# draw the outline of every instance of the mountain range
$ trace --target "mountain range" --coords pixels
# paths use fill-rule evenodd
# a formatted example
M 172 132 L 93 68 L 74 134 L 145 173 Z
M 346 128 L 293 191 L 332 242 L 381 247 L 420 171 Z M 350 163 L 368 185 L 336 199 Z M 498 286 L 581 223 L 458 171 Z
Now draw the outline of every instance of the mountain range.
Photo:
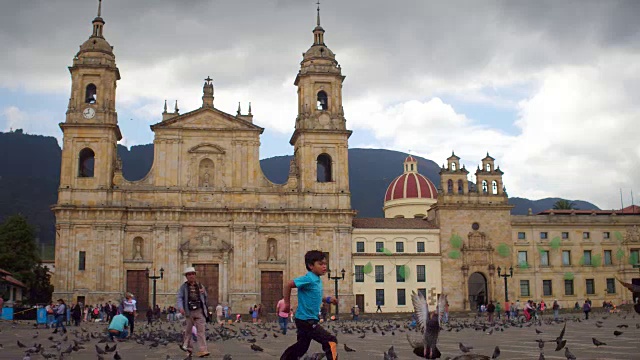
M 18 213 L 24 214 L 35 227 L 41 244 L 53 244 L 55 237 L 55 219 L 49 207 L 56 203 L 61 157 L 61 150 L 56 139 L 52 137 L 25 134 L 20 130 L 7 133 L 0 133 L 0 174 L 0 222 L 6 217 Z M 392 180 L 403 173 L 403 163 L 407 153 L 381 149 L 367 149 L 351 148 L 349 152 L 350 187 L 352 195 L 352 206 L 357 212 L 357 217 L 383 217 L 382 209 L 385 191 Z M 123 174 L 127 180 L 138 180 L 143 178 L 151 168 L 153 160 L 153 144 L 133 146 L 129 149 L 118 144 L 118 151 L 123 163 Z M 285 183 L 288 175 L 291 156 L 278 156 L 261 160 L 261 167 L 266 177 L 274 183 Z M 536 200 L 513 197 L 508 200 L 513 205 L 512 214 L 527 214 L 529 208 L 535 213 L 552 208 L 554 203 L 561 198 L 551 198 Z M 431 180 L 437 187 L 440 183 L 439 166 L 430 160 L 414 156 L 418 160 L 418 171 Z M 598 209 L 595 205 L 586 201 L 572 200 L 578 209 Z

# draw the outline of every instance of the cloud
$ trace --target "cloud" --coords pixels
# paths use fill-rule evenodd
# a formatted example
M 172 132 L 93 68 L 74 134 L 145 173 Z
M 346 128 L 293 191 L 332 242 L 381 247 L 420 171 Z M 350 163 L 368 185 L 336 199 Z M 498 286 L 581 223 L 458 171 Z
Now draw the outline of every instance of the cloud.
M 55 120 L 58 116 L 57 116 L 51 112 L 39 110 L 41 111 L 30 112 L 23 110 L 16 106 L 11 105 L 11 106 L 4 107 L 0 113 L 0 128 L 5 132 L 12 130 L 22 129 L 26 133 L 50 136 L 56 137 L 61 145 L 62 135 Z
M 442 163 L 453 149 L 471 169 L 489 151 L 502 166 L 509 195 L 531 197 L 558 196 L 588 199 L 603 207 L 617 207 L 617 188 L 639 188 L 637 130 L 638 108 L 633 99 L 640 92 L 639 65 L 640 31 L 635 17 L 640 11 L 640 1 L 580 1 L 492 2 L 399 0 L 393 2 L 374 0 L 363 6 L 355 1 L 323 0 L 321 17 L 327 45 L 334 51 L 346 77 L 343 90 L 348 128 L 374 136 L 360 141 L 368 146 L 408 150 Z M 151 139 L 148 125 L 160 121 L 164 100 L 168 98 L 170 111 L 176 98 L 183 113 L 201 106 L 202 79 L 209 75 L 214 79 L 216 108 L 234 114 L 240 101 L 244 112 L 251 100 L 255 123 L 279 134 L 291 134 L 296 114 L 296 89 L 293 83 L 303 52 L 310 48 L 315 21 L 315 1 L 275 0 L 244 2 L 149 0 L 134 1 L 112 0 L 103 4 L 104 36 L 113 45 L 122 78 L 118 83 L 118 109 L 122 131 L 129 146 Z M 70 79 L 67 69 L 79 45 L 89 37 L 97 2 L 70 0 L 9 1 L 0 14 L 0 41 L 9 51 L 0 60 L 0 88 L 32 93 L 69 95 Z M 37 118 L 59 119 L 61 114 L 38 113 L 22 108 L 3 113 L 3 118 L 60 136 L 58 128 L 33 127 Z M 519 114 L 505 124 L 480 120 L 492 116 L 463 110 L 467 104 L 482 104 L 484 108 L 507 109 Z
M 498 129 L 486 126 L 456 111 L 453 106 L 436 97 L 424 102 L 412 100 L 386 107 L 380 106 L 380 102 L 374 99 L 352 103 L 349 113 L 355 114 L 349 124 L 355 128 L 373 128 L 376 139 L 387 147 L 401 151 L 410 151 L 442 163 L 453 149 L 472 173 L 486 151 L 490 152 L 505 173 L 505 183 L 511 196 L 537 198 L 560 196 L 571 199 L 587 199 L 604 208 L 619 208 L 618 192 L 620 188 L 631 189 L 640 185 L 640 128 L 637 124 L 640 112 L 634 98 L 640 88 L 640 56 L 617 53 L 601 56 L 592 66 L 567 66 L 548 70 L 541 75 L 535 93 L 518 103 L 519 113 L 516 124 L 520 132 L 514 135 L 505 134 Z

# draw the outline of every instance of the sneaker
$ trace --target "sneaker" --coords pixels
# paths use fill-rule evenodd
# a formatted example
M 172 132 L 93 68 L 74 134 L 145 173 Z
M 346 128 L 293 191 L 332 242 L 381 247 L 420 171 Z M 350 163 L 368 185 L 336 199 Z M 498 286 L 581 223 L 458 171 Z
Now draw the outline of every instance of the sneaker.
M 51 333 L 56 334 L 58 330 L 56 329 Z
M 186 347 L 182 344 L 180 344 L 179 347 L 182 351 L 191 353 L 192 352 L 191 349 L 190 349 Z
M 195 355 L 201 358 L 206 357 L 210 355 L 210 353 L 206 351 L 203 351 L 199 352 Z

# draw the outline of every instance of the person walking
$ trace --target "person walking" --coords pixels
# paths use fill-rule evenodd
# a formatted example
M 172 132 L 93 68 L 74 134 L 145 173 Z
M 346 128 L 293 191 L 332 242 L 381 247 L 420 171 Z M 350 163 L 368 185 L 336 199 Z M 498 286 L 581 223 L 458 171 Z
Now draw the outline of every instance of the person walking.
M 329 296 L 323 298 L 323 285 L 321 277 L 326 273 L 327 269 L 326 255 L 322 252 L 317 250 L 311 250 L 306 253 L 304 258 L 307 274 L 289 281 L 283 290 L 284 302 L 283 311 L 289 311 L 291 291 L 294 287 L 298 289 L 298 305 L 295 316 L 295 323 L 298 331 L 297 336 L 297 342 L 286 349 L 280 359 L 285 360 L 297 360 L 306 353 L 312 340 L 319 342 L 328 360 L 337 360 L 337 337 L 320 327 L 318 315 L 322 301 L 328 304 L 338 304 L 338 298 Z
M 583 305 L 583 311 L 585 315 L 585 320 L 588 320 L 589 318 L 589 314 L 591 310 L 591 305 L 589 301 L 587 300 L 586 299 Z
M 353 321 L 358 321 L 359 319 L 360 310 L 358 305 L 356 304 L 353 309 Z
M 496 310 L 492 300 L 490 300 L 488 305 L 487 306 L 486 311 L 488 315 L 487 317 L 490 324 L 493 325 L 493 318 L 495 310 Z
M 208 297 L 206 289 L 202 284 L 196 281 L 196 271 L 194 267 L 187 267 L 184 272 L 186 280 L 180 287 L 177 294 L 177 301 L 176 308 L 186 319 L 183 342 L 179 347 L 184 351 L 192 352 L 189 349 L 189 338 L 191 335 L 194 324 L 197 332 L 197 343 L 199 350 L 195 355 L 199 357 L 205 357 L 210 355 L 207 346 L 205 329 L 205 325 L 207 317 L 208 301 Z
M 77 303 L 72 305 L 71 312 L 71 318 L 73 319 L 74 323 L 75 326 L 79 326 L 81 319 L 82 313 L 81 304 Z
M 499 301 L 497 301 L 495 305 L 495 315 L 498 320 L 502 317 L 501 316 L 502 309 L 501 305 Z
M 216 319 L 218 324 L 222 324 L 224 323 L 223 306 L 219 303 L 216 307 L 215 309 L 216 313 Z
M 281 331 L 283 335 L 286 335 L 287 331 L 288 322 L 289 316 L 289 311 L 283 311 L 285 310 L 285 306 L 284 296 L 283 298 L 279 300 L 276 306 L 276 312 L 278 316 L 278 322 L 280 326 Z
M 133 336 L 135 323 L 135 318 L 137 314 L 137 303 L 135 299 L 133 293 L 127 292 L 124 299 L 121 304 L 122 308 L 122 314 L 128 319 L 131 332 Z
M 560 307 L 558 303 L 557 299 L 554 299 L 554 301 L 552 307 L 554 315 L 554 321 L 558 321 L 559 319 L 559 309 Z
M 57 333 L 60 326 L 62 326 L 63 333 L 67 332 L 66 328 L 64 324 L 66 319 L 65 320 L 66 314 L 66 305 L 63 299 L 58 299 L 58 304 L 55 308 L 54 310 L 56 317 L 56 325 L 55 329 L 52 333 Z
M 46 326 L 47 328 L 51 328 L 53 327 L 53 323 L 55 319 L 55 314 L 54 309 L 55 307 L 53 302 L 50 302 L 45 308 L 45 310 L 47 314 L 47 322 Z

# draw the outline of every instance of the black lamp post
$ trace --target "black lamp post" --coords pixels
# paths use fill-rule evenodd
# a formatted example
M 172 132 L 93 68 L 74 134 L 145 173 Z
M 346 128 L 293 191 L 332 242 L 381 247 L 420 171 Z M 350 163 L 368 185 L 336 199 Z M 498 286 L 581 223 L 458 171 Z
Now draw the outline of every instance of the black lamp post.
M 146 277 L 149 279 L 153 280 L 153 309 L 155 309 L 156 305 L 156 281 L 159 279 L 163 279 L 163 276 L 164 270 L 161 266 L 159 277 L 155 272 L 155 268 L 154 268 L 152 277 L 151 275 L 150 277 L 150 272 L 149 268 L 146 268 L 145 273 L 146 271 Z
M 509 274 L 506 273 L 506 270 L 504 274 L 501 274 L 501 268 L 499 267 L 497 268 L 498 272 L 498 276 L 504 278 L 505 296 L 505 302 L 509 303 L 508 302 L 508 289 L 507 278 L 513 276 L 513 268 L 511 265 L 509 269 Z
M 331 274 L 331 270 L 328 270 L 327 276 L 328 275 L 329 280 L 334 280 L 335 286 L 335 297 L 338 298 L 338 280 L 344 280 L 346 271 L 343 268 L 340 273 L 341 273 L 341 276 L 336 276 L 332 277 Z M 338 318 L 339 311 L 339 307 L 337 303 L 336 302 L 336 310 L 335 315 L 337 321 Z

